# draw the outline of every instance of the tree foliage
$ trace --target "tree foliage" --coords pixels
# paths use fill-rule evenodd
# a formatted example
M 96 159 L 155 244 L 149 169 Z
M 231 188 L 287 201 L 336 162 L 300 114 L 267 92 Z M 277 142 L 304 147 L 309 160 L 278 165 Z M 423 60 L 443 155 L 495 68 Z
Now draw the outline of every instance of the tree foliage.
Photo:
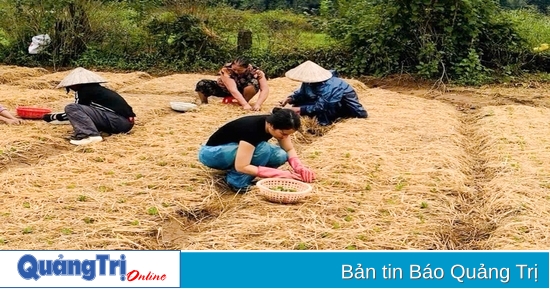
M 523 42 L 506 19 L 500 17 L 498 4 L 492 1 L 480 0 L 365 0 L 352 3 L 341 1 L 339 9 L 345 8 L 341 18 L 333 21 L 331 27 L 332 35 L 345 39 L 355 54 L 353 59 L 357 72 L 361 74 L 365 73 L 384 74 L 405 71 L 418 73 L 428 78 L 438 77 L 442 75 L 451 76 L 463 82 L 478 83 L 492 69 L 504 69 L 515 59 L 511 56 L 520 52 Z
M 533 0 L 391 0 L 149 0 L 41 0 L 39 4 L 32 0 L 0 0 L 0 55 L 7 64 L 60 66 L 79 65 L 141 70 L 160 69 L 186 71 L 201 71 L 218 68 L 220 64 L 236 56 L 236 31 L 244 28 L 253 30 L 253 49 L 246 53 L 271 76 L 281 76 L 284 71 L 301 62 L 310 59 L 330 68 L 338 69 L 343 75 L 356 76 L 368 74 L 381 75 L 406 72 L 420 75 L 427 78 L 447 78 L 467 84 L 479 84 L 498 73 L 517 74 L 527 67 L 527 55 L 534 60 L 532 50 L 527 49 L 509 16 L 512 11 L 501 13 L 502 6 L 511 9 L 513 5 L 536 5 Z M 51 34 L 53 41 L 44 54 L 28 55 L 26 49 L 32 36 L 45 33 Z M 307 35 L 308 40 L 323 39 L 325 45 L 310 46 L 308 41 L 301 46 L 294 41 L 299 34 Z M 233 9 L 271 10 L 260 13 Z M 536 35 L 529 38 L 531 46 L 540 45 L 532 40 Z M 235 35 L 217 33 L 225 29 Z M 544 7 L 546 1 L 538 0 Z M 300 13 L 293 14 L 288 8 Z
M 532 5 L 536 7 L 539 11 L 543 13 L 547 13 L 548 11 L 548 6 L 550 6 L 550 0 L 526 0 L 526 2 L 528 5 Z
M 263 11 L 281 9 L 288 9 L 298 11 L 313 11 L 318 9 L 320 4 L 320 0 L 224 0 L 215 2 L 219 3 L 223 3 L 231 6 L 238 9 L 252 9 L 258 11 Z

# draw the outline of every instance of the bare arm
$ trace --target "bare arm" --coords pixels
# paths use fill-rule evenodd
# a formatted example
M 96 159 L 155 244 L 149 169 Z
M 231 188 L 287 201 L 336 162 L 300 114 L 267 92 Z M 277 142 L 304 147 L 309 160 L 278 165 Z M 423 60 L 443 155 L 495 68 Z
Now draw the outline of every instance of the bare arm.
M 14 116 L 7 110 L 2 110 L 0 113 L 0 120 L 8 124 L 19 124 L 23 123 L 23 120 L 19 119 Z
M 0 113 L 0 120 L 6 123 L 10 123 L 11 118 L 10 118 L 3 116 L 3 113 Z
M 221 76 L 221 79 L 223 83 L 228 90 L 231 94 L 239 103 L 244 108 L 249 107 L 250 109 L 250 106 L 243 96 L 238 90 L 236 82 L 226 74 L 224 72 Z
M 251 162 L 255 149 L 255 147 L 249 143 L 244 141 L 240 141 L 238 147 L 236 155 L 235 164 L 235 168 L 238 172 L 243 173 L 250 175 L 256 176 L 258 173 L 258 167 L 251 164 Z
M 287 137 L 280 140 L 279 141 L 279 145 L 286 151 L 288 155 L 288 159 L 292 158 L 293 157 L 297 157 L 297 155 L 296 151 L 293 146 L 293 144 L 290 137 Z
M 260 93 L 257 101 L 255 105 L 258 109 L 260 108 L 267 98 L 269 94 L 269 88 L 266 77 L 265 76 L 263 72 L 259 71 L 259 81 L 258 79 L 259 85 Z
M 4 117 L 4 118 L 16 120 L 17 118 L 12 115 L 8 110 L 3 110 L 0 112 L 0 116 Z

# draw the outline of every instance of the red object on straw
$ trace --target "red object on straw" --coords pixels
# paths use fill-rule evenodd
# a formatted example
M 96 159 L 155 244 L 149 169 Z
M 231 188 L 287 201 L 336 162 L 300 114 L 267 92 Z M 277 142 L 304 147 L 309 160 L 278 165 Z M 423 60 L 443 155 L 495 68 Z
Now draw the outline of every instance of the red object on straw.
M 235 101 L 237 100 L 232 96 L 227 96 L 222 99 L 222 103 L 226 104 L 230 104 L 234 102 Z
M 17 115 L 22 118 L 27 119 L 42 119 L 43 116 L 48 113 L 52 113 L 50 109 L 24 106 L 20 106 L 16 108 Z

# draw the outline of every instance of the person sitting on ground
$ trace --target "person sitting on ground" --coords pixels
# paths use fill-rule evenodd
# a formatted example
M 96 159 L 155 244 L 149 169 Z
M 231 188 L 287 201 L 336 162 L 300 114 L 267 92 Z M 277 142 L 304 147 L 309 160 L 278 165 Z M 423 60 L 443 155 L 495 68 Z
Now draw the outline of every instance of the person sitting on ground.
M 280 103 L 283 107 L 287 104 L 291 104 L 293 110 L 301 115 L 315 117 L 320 125 L 325 126 L 331 124 L 340 118 L 367 118 L 368 114 L 361 104 L 355 91 L 350 85 L 340 78 L 334 70 L 327 70 L 311 61 L 307 61 L 302 64 L 288 71 L 285 76 L 293 80 L 302 82 L 301 87 Z
M 277 108 L 273 108 L 273 113 L 266 115 L 257 115 L 245 116 L 229 122 L 217 130 L 200 149 L 198 156 L 200 162 L 210 168 L 227 171 L 226 182 L 234 192 L 247 192 L 255 177 L 266 178 L 276 177 L 291 178 L 311 183 L 315 177 L 314 172 L 302 165 L 293 146 L 290 136 L 301 127 L 300 117 L 290 109 Z M 288 161 L 293 171 L 282 170 L 278 169 L 281 165 Z M 279 146 L 267 142 L 273 137 L 278 140 Z
M 4 107 L 0 105 L 0 120 L 8 124 L 22 124 L 23 122 L 23 120 L 17 118 L 13 115 Z
M 203 79 L 198 82 L 195 90 L 198 94 L 200 101 L 204 104 L 208 103 L 208 97 L 213 95 L 219 97 L 227 97 L 231 96 L 246 110 L 260 111 L 262 105 L 268 96 L 269 90 L 266 78 L 264 72 L 260 70 L 256 67 L 250 64 L 246 58 L 240 57 L 225 65 L 219 72 L 219 76 L 217 80 Z M 260 91 L 258 99 L 252 107 L 248 102 Z
M 62 80 L 56 88 L 66 87 L 67 94 L 70 90 L 75 91 L 75 103 L 70 104 L 65 107 L 65 113 L 61 114 L 48 114 L 43 117 L 44 121 L 51 121 L 55 120 L 62 121 L 68 120 L 74 129 L 74 134 L 69 143 L 76 145 L 85 145 L 102 141 L 100 132 L 104 132 L 109 134 L 126 133 L 133 128 L 135 115 L 131 106 L 126 102 L 124 98 L 114 91 L 100 85 L 100 83 L 106 82 L 102 77 L 92 72 L 81 67 L 78 67 Z

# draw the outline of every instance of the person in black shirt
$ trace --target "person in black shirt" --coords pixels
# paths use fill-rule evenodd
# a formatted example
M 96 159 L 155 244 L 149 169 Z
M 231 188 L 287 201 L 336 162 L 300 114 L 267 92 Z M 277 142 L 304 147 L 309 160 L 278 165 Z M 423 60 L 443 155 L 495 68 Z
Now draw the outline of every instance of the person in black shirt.
M 293 146 L 290 136 L 300 128 L 300 116 L 290 109 L 274 108 L 271 115 L 257 115 L 245 116 L 229 122 L 217 130 L 200 149 L 198 156 L 200 162 L 211 168 L 227 171 L 226 181 L 230 188 L 237 192 L 246 192 L 255 177 L 266 178 L 276 177 L 291 178 L 311 183 L 315 177 L 314 172 L 303 166 Z M 277 168 L 288 161 L 294 171 L 281 170 Z M 277 139 L 279 146 L 267 142 L 273 138 Z
M 74 130 L 74 139 L 70 139 L 70 143 L 76 145 L 83 145 L 103 141 L 100 132 L 104 132 L 112 134 L 129 132 L 133 127 L 135 114 L 132 108 L 118 93 L 100 85 L 100 83 L 106 82 L 102 77 L 86 69 L 79 67 L 70 73 L 56 88 L 65 87 L 68 93 L 71 90 L 75 91 L 75 103 L 67 105 L 63 114 L 48 114 L 43 117 L 44 121 L 60 121 L 69 120 Z

